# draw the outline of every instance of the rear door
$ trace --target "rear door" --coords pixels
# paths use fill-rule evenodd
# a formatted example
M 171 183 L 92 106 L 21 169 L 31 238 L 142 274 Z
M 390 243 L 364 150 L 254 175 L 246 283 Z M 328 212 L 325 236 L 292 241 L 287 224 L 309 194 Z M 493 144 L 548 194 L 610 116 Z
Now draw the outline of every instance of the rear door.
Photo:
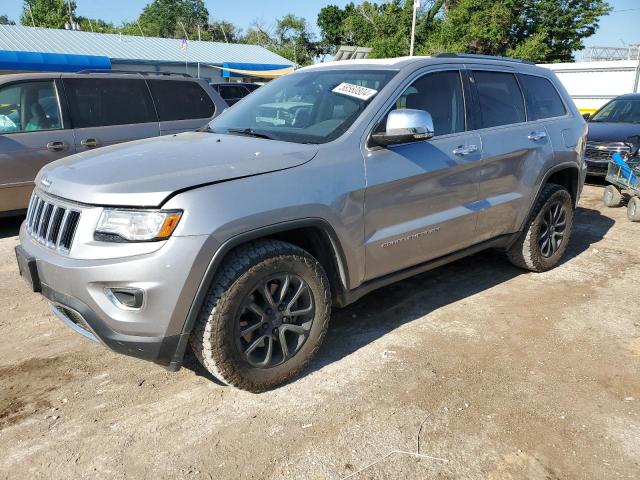
M 425 110 L 431 114 L 434 122 L 435 135 L 431 140 L 391 146 L 387 148 L 376 147 L 365 150 L 367 185 L 365 196 L 365 230 L 366 280 L 371 279 L 439 257 L 476 243 L 475 236 L 477 214 L 475 208 L 478 198 L 477 167 L 482 157 L 482 147 L 479 134 L 474 131 L 465 107 L 468 93 L 464 72 L 456 68 L 425 72 L 411 82 L 389 109 L 407 108 Z M 383 128 L 386 119 L 385 115 L 377 128 Z
M 50 79 L 42 80 L 30 80 L 7 84 L 0 86 L 0 212 L 18 210 L 26 208 L 33 188 L 33 182 L 39 170 L 48 163 L 66 156 L 73 152 L 74 135 L 66 122 L 60 106 L 57 81 Z
M 169 78 L 165 79 L 148 79 L 147 82 L 151 91 L 160 122 L 160 134 L 165 135 L 195 130 L 203 126 L 226 107 L 224 103 L 210 85 L 200 81 L 181 79 Z
M 75 150 L 79 152 L 100 147 L 159 135 L 158 121 L 148 89 L 144 79 L 131 75 L 127 78 L 118 77 L 114 78 L 107 75 L 95 75 L 91 77 L 66 76 L 63 80 L 67 101 L 75 135 Z
M 479 172 L 479 183 L 480 207 L 477 232 L 478 240 L 484 240 L 519 230 L 522 213 L 528 210 L 533 186 L 533 172 L 539 172 L 547 161 L 553 158 L 553 148 L 543 121 L 527 121 L 524 97 L 516 75 L 512 70 L 482 66 L 472 69 L 470 76 L 477 112 L 484 155 Z

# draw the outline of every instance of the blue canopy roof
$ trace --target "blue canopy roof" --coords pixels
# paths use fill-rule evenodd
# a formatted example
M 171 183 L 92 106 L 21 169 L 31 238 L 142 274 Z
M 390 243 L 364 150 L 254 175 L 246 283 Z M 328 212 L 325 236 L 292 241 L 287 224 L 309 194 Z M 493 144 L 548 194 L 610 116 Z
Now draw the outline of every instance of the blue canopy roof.
M 0 70 L 21 71 L 45 71 L 68 72 L 74 72 L 86 69 L 111 69 L 111 63 L 109 58 L 104 56 L 96 56 L 71 54 L 12 51 L 0 50 Z
M 286 68 L 291 67 L 291 64 L 269 64 L 247 63 L 225 62 L 223 64 L 223 68 L 226 69 L 253 71 L 256 72 L 254 76 L 259 77 L 259 71 L 266 71 L 277 70 Z M 247 75 L 238 74 L 227 70 L 223 70 L 223 78 L 236 77 L 244 77 Z

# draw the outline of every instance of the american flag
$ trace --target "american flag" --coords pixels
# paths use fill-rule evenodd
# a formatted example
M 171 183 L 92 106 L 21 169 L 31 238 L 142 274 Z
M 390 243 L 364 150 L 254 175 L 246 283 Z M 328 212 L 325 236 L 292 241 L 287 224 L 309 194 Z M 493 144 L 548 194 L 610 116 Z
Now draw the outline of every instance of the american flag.
M 186 38 L 183 38 L 180 47 L 181 50 L 187 50 L 188 46 L 188 43 Z

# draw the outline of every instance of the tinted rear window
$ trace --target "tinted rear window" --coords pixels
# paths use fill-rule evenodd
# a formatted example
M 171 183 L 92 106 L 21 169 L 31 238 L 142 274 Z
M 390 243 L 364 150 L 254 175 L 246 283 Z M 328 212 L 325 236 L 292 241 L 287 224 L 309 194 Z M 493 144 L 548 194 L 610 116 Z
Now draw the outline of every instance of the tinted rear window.
M 78 79 L 64 79 L 65 90 L 68 98 L 70 111 L 74 127 L 79 128 L 144 123 L 157 121 L 149 93 L 144 80 L 138 79 L 104 79 L 78 78 Z
M 527 114 L 528 120 L 536 120 L 566 115 L 566 109 L 557 91 L 551 82 L 547 78 L 529 75 L 520 75 L 521 84 L 524 91 L 527 107 Z
M 525 122 L 525 114 L 523 97 L 514 74 L 499 72 L 477 71 L 473 73 L 478 95 L 481 116 L 481 128 L 485 128 L 517 123 Z
M 153 96 L 160 121 L 167 121 L 191 119 L 210 118 L 215 114 L 215 105 L 209 96 L 198 83 L 190 81 L 162 80 L 149 80 L 148 82 Z
M 224 99 L 237 99 L 242 98 L 250 93 L 241 86 L 231 85 L 226 85 L 221 87 L 219 91 L 221 95 Z

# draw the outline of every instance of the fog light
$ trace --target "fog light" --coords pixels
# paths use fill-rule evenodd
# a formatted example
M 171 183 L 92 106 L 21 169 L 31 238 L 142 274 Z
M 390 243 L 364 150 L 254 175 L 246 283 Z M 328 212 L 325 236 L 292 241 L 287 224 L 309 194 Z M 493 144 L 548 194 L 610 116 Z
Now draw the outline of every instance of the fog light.
M 106 296 L 110 299 L 113 304 L 120 308 L 131 310 L 137 310 L 143 307 L 144 301 L 144 291 L 138 288 L 120 287 L 115 288 L 106 288 L 105 291 Z

